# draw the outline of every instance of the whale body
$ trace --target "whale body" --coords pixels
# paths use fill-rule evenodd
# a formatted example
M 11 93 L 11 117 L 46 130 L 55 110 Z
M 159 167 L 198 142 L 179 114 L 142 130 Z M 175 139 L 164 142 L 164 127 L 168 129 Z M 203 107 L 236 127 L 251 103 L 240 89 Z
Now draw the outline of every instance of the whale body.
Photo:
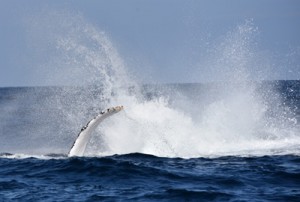
M 103 111 L 98 115 L 88 122 L 81 130 L 73 144 L 68 154 L 69 157 L 74 156 L 83 156 L 84 153 L 88 142 L 90 140 L 91 134 L 96 128 L 100 123 L 108 117 L 112 115 L 117 113 L 123 109 L 123 106 L 118 106 L 110 108 L 109 108 Z

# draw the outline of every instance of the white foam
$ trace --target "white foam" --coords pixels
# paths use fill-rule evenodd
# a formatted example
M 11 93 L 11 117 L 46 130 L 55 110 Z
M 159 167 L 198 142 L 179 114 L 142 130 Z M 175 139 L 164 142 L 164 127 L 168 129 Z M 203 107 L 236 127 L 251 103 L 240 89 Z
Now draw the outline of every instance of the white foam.
M 167 99 L 162 96 L 152 100 L 138 100 L 135 95 L 125 95 L 115 98 L 120 103 L 124 102 L 126 113 L 103 125 L 98 134 L 102 133 L 104 143 L 106 147 L 105 151 L 90 150 L 89 154 L 101 155 L 106 154 L 121 154 L 137 152 L 156 155 L 156 156 L 179 157 L 187 158 L 205 156 L 238 155 L 262 155 L 293 152 L 299 154 L 299 127 L 292 121 L 287 109 L 283 114 L 282 109 L 277 107 L 281 99 L 269 98 L 277 94 L 270 89 L 265 89 L 269 95 L 264 97 L 257 91 L 256 83 L 249 80 L 251 76 L 248 69 L 252 63 L 253 58 L 250 40 L 255 30 L 248 21 L 245 25 L 239 26 L 235 32 L 231 32 L 217 52 L 222 54 L 221 61 L 225 66 L 224 74 L 229 81 L 219 90 L 217 99 L 213 99 L 204 106 L 199 106 L 202 110 L 191 108 L 191 102 L 188 98 L 184 99 L 186 108 L 181 103 L 180 107 L 175 104 L 170 105 Z M 268 118 L 267 110 L 273 111 L 273 118 Z M 266 103 L 266 98 L 275 100 Z M 191 114 L 191 109 L 198 112 Z M 297 148 L 292 151 L 288 148 Z M 202 99 L 197 101 L 201 103 Z
M 73 107 L 71 111 L 62 110 L 69 122 L 66 127 L 80 127 L 86 120 L 82 119 L 87 108 L 91 106 L 95 107 L 100 105 L 104 108 L 117 105 L 124 105 L 125 110 L 105 123 L 97 130 L 88 147 L 87 155 L 92 156 L 97 155 L 101 156 L 105 155 L 122 154 L 137 152 L 161 156 L 190 158 L 191 157 L 233 155 L 261 155 L 293 152 L 299 155 L 299 129 L 287 109 L 284 113 L 278 105 L 281 99 L 272 98 L 276 93 L 269 89 L 265 89 L 266 95 L 258 93 L 256 84 L 252 81 L 252 65 L 260 66 L 255 56 L 256 50 L 252 46 L 253 38 L 257 33 L 257 29 L 248 21 L 226 35 L 222 43 L 212 48 L 210 59 L 215 62 L 209 63 L 212 75 L 227 84 L 218 89 L 217 96 L 200 95 L 193 100 L 180 94 L 180 100 L 170 100 L 164 95 L 158 96 L 150 100 L 143 97 L 139 92 L 139 86 L 129 74 L 128 70 L 108 36 L 81 18 L 75 18 L 75 23 L 70 16 L 63 19 L 60 15 L 58 19 L 70 20 L 71 23 L 63 22 L 61 26 L 66 26 L 60 34 L 55 37 L 56 47 L 64 57 L 54 61 L 62 61 L 53 72 L 50 78 L 53 83 L 60 82 L 65 78 L 68 85 L 73 82 L 102 87 L 97 90 L 102 91 L 105 101 L 94 100 L 89 96 L 81 103 Z M 129 93 L 126 89 L 131 86 L 135 86 L 135 91 Z M 271 119 L 266 112 L 271 110 L 274 114 Z M 265 102 L 269 95 L 273 102 Z M 60 107 L 59 100 L 54 107 Z M 78 95 L 73 99 L 79 99 L 80 95 Z M 75 100 L 70 100 L 71 105 Z M 63 139 L 62 135 L 58 138 Z

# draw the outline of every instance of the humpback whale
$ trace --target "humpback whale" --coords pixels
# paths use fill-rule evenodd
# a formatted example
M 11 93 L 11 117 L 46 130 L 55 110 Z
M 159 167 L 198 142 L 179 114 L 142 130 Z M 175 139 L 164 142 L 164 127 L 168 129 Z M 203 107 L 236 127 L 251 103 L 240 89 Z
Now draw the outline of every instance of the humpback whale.
M 88 122 L 85 126 L 81 128 L 81 130 L 78 135 L 76 140 L 74 141 L 73 145 L 70 150 L 68 154 L 69 157 L 74 156 L 83 156 L 84 153 L 88 142 L 90 138 L 91 134 L 95 129 L 103 120 L 112 115 L 117 113 L 123 109 L 123 106 L 117 106 L 115 107 L 109 108 L 103 111 L 98 115 Z

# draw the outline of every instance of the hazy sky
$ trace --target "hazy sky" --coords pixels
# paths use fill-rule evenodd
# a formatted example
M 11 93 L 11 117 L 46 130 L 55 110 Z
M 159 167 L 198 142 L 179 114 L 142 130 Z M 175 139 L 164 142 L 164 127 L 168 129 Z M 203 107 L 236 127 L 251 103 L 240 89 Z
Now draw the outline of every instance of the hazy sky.
M 44 63 L 50 63 L 55 50 L 46 47 L 52 44 L 47 42 L 53 31 L 61 32 L 62 21 L 71 16 L 82 16 L 86 22 L 106 33 L 124 61 L 129 71 L 146 82 L 200 82 L 213 81 L 219 78 L 215 75 L 221 74 L 214 61 L 222 51 L 226 50 L 222 45 L 218 48 L 218 44 L 226 41 L 238 27 L 250 20 L 253 27 L 259 31 L 249 35 L 255 38 L 251 43 L 255 44 L 252 50 L 254 54 L 251 64 L 255 66 L 252 71 L 259 71 L 266 75 L 260 77 L 266 79 L 300 79 L 300 0 L 294 0 L 194 0 L 100 0 L 74 0 L 70 1 L 54 0 L 29 0 L 25 1 L 9 0 L 0 0 L 0 86 L 15 86 L 44 85 L 42 76 L 46 71 L 40 69 Z M 65 13 L 56 18 L 51 20 L 51 13 Z M 260 71 L 265 68 L 269 71 Z M 60 24 L 56 30 L 56 24 Z M 49 68 L 48 64 L 43 68 Z M 41 74 L 41 78 L 39 78 L 39 70 Z

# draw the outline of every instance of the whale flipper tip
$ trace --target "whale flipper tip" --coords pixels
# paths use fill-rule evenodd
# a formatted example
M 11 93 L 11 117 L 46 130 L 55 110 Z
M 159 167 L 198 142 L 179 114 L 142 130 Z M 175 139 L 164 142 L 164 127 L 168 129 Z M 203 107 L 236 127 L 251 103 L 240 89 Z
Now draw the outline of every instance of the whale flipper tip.
M 77 137 L 78 138 L 74 141 L 73 145 L 70 150 L 68 156 L 81 156 L 83 155 L 87 144 L 90 138 L 90 136 L 94 129 L 106 118 L 124 109 L 124 107 L 122 106 L 118 106 L 114 107 L 111 107 L 104 111 L 101 111 L 99 115 L 95 117 L 91 120 L 84 126 L 81 128 L 80 132 Z

